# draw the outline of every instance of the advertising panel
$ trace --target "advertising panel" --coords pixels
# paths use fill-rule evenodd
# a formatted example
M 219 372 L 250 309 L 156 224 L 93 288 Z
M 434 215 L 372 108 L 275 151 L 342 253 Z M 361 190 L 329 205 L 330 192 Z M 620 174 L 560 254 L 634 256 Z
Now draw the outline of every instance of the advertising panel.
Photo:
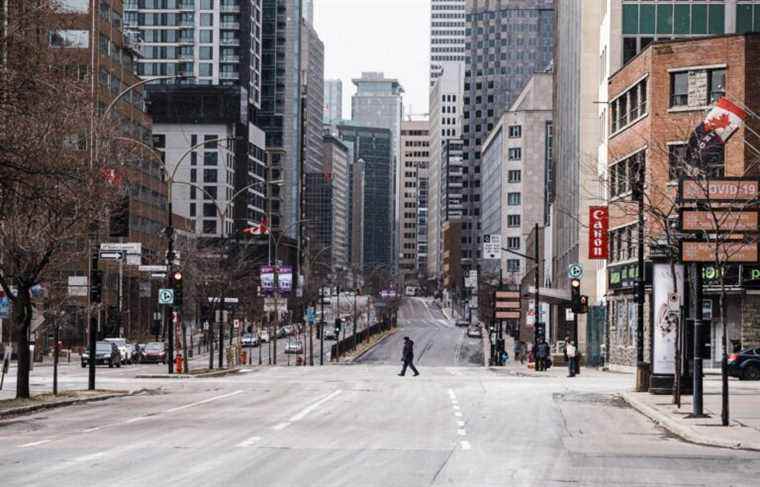
M 607 207 L 589 207 L 589 259 L 594 260 L 606 260 L 608 257 L 608 243 L 609 213 Z
M 678 291 L 676 295 L 673 277 L 669 263 L 656 263 L 653 270 L 654 274 L 653 290 L 654 294 L 654 353 L 653 374 L 674 374 L 675 367 L 674 355 L 676 336 L 676 328 L 680 318 L 680 313 L 671 309 L 671 296 L 677 295 L 679 303 L 683 306 L 684 276 L 684 266 L 679 264 L 675 265 L 675 279 L 678 284 Z

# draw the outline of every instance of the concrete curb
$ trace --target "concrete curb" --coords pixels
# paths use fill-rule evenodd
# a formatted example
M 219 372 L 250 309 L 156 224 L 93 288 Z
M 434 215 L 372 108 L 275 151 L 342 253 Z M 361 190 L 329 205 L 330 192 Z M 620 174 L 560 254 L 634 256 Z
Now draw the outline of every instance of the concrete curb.
M 0 412 L 0 420 L 31 413 L 42 410 L 46 410 L 93 402 L 128 396 L 133 394 L 129 392 L 119 393 L 107 394 L 99 396 L 66 400 L 20 407 L 7 410 Z
M 685 441 L 699 445 L 732 449 L 752 451 L 760 451 L 760 442 L 743 443 L 720 439 L 698 433 L 691 428 L 680 423 L 669 417 L 655 408 L 635 398 L 629 393 L 623 393 L 619 396 L 634 409 L 654 422 Z
M 220 377 L 228 375 L 238 374 L 241 370 L 239 367 L 234 369 L 224 370 L 204 373 L 202 374 L 140 374 L 134 377 L 140 379 L 184 379 L 207 378 Z
M 398 331 L 398 327 L 394 327 L 384 336 L 376 342 L 371 346 L 354 357 L 350 360 L 344 363 L 350 364 L 354 364 L 359 360 L 365 355 L 374 349 L 383 342 Z

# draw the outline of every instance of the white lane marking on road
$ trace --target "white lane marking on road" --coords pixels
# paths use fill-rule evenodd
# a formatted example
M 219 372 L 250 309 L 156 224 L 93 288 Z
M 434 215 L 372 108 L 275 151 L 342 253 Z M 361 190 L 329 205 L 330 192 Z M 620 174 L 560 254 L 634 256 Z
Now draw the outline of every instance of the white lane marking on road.
M 458 435 L 462 436 L 466 436 L 466 430 L 463 428 L 461 428 L 457 430 Z
M 295 422 L 299 421 L 323 404 L 340 394 L 343 390 L 336 390 L 329 394 L 325 397 L 312 404 L 301 411 L 294 416 L 290 420 L 291 422 Z
M 469 450 L 472 448 L 470 442 L 465 440 L 459 442 L 462 449 L 463 450 Z
M 27 448 L 36 446 L 48 443 L 54 440 L 50 439 L 45 439 L 47 440 L 42 440 L 25 444 L 19 445 L 18 448 Z
M 255 443 L 261 440 L 261 437 L 257 436 L 254 436 L 238 444 L 237 447 L 244 448 L 252 446 Z
M 149 416 L 142 416 L 140 417 L 136 417 L 125 421 L 125 424 L 129 424 L 140 421 L 145 420 L 149 418 Z
M 462 427 L 466 424 L 465 423 L 464 421 L 457 421 L 458 426 Z
M 204 400 L 170 409 L 164 412 L 170 413 L 178 411 L 204 404 L 218 400 L 234 396 L 242 393 L 245 391 L 239 390 L 237 391 L 223 395 L 214 397 Z
M 457 405 L 453 405 L 453 409 L 456 411 L 460 410 L 460 407 Z
M 462 376 L 462 372 L 458 369 L 450 367 L 447 367 L 446 369 L 451 375 L 458 376 Z
M 104 452 L 98 452 L 96 453 L 79 457 L 72 460 L 72 462 L 77 463 L 83 463 L 91 461 L 99 458 L 106 455 L 106 453 Z
M 456 412 L 453 414 L 457 417 L 462 417 L 462 413 L 460 412 Z
M 99 430 L 111 426 L 109 425 L 104 425 L 106 426 L 102 426 L 94 427 L 82 430 L 82 433 L 89 433 L 94 432 Z
M 292 423 L 288 422 L 282 422 L 284 423 L 279 423 L 271 428 L 277 431 L 280 431 L 288 427 Z
M 453 389 L 448 389 L 448 393 L 450 397 L 454 398 L 455 397 L 455 393 L 454 393 Z

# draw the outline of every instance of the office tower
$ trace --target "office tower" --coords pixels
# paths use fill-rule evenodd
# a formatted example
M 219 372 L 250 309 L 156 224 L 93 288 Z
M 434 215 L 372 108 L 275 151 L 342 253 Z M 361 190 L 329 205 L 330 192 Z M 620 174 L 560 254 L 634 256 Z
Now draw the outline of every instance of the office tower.
M 269 191 L 272 213 L 271 224 L 274 229 L 279 229 L 293 239 L 297 236 L 301 210 L 300 194 L 302 173 L 300 165 L 301 155 L 301 21 L 300 0 L 263 0 L 262 9 L 262 94 L 261 109 L 255 113 L 255 122 L 266 134 L 266 150 L 269 161 L 270 181 L 281 181 L 282 185 L 270 185 Z
M 452 65 L 463 64 L 465 59 L 465 0 L 431 0 L 431 25 L 430 74 L 431 87 L 438 77 Z
M 323 122 L 327 125 L 338 124 L 342 119 L 342 109 L 343 105 L 342 101 L 343 91 L 342 81 L 339 79 L 334 79 L 330 80 L 325 80 L 324 99 L 324 105 Z
M 428 234 L 427 273 L 429 278 L 437 279 L 441 276 L 443 247 L 442 232 L 444 221 L 441 217 L 441 210 L 444 205 L 443 194 L 445 182 L 442 178 L 446 141 L 461 140 L 462 134 L 463 93 L 464 79 L 464 62 L 448 64 L 446 70 L 434 81 L 430 91 L 429 103 L 430 109 L 430 150 L 428 216 Z
M 358 250 L 361 254 L 361 260 L 357 262 L 357 256 L 352 248 L 352 263 L 358 263 L 363 270 L 369 270 L 380 267 L 390 271 L 392 266 L 392 245 L 393 233 L 392 226 L 394 220 L 392 195 L 393 177 L 392 135 L 389 129 L 342 124 L 337 126 L 339 137 L 349 148 L 353 154 L 354 176 L 361 173 L 363 177 L 355 186 L 357 190 L 353 197 L 355 202 L 358 192 L 362 193 L 363 212 L 360 219 L 352 218 L 352 235 L 361 237 L 361 245 Z
M 301 61 L 303 108 L 303 124 L 304 132 L 302 137 L 304 156 L 304 172 L 309 173 L 321 173 L 323 162 L 323 125 L 322 121 L 325 89 L 324 80 L 324 45 L 314 28 L 304 20 L 302 24 L 301 45 Z
M 475 268 L 481 252 L 480 227 L 481 205 L 481 146 L 503 113 L 510 105 L 533 74 L 544 71 L 551 64 L 554 42 L 554 13 L 551 0 L 467 0 L 467 14 L 466 64 L 464 88 L 464 117 L 463 128 L 465 185 L 464 218 L 462 225 L 462 257 L 465 268 Z
M 303 2 L 302 6 L 303 10 L 302 14 L 304 19 L 308 25 L 313 27 L 314 21 L 314 8 L 315 8 L 314 4 L 315 0 L 302 0 Z
M 399 191 L 400 225 L 399 270 L 405 279 L 413 279 L 417 277 L 420 246 L 426 253 L 427 243 L 427 215 L 428 185 L 428 170 L 430 155 L 430 124 L 428 120 L 404 120 L 401 126 L 401 159 L 399 173 L 400 178 Z

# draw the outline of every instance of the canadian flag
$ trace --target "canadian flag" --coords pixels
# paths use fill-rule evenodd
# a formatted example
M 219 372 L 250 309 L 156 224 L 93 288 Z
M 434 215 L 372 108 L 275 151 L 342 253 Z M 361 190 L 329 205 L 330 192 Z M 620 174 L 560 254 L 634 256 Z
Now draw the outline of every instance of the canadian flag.
M 254 235 L 269 235 L 270 231 L 266 217 L 263 217 L 260 223 L 257 225 L 243 229 L 243 233 Z
M 731 136 L 742 124 L 747 117 L 747 112 L 723 96 L 708 113 L 704 121 L 697 126 L 691 136 L 687 149 L 687 161 L 694 166 L 699 167 L 719 162 L 723 155 L 723 146 Z

